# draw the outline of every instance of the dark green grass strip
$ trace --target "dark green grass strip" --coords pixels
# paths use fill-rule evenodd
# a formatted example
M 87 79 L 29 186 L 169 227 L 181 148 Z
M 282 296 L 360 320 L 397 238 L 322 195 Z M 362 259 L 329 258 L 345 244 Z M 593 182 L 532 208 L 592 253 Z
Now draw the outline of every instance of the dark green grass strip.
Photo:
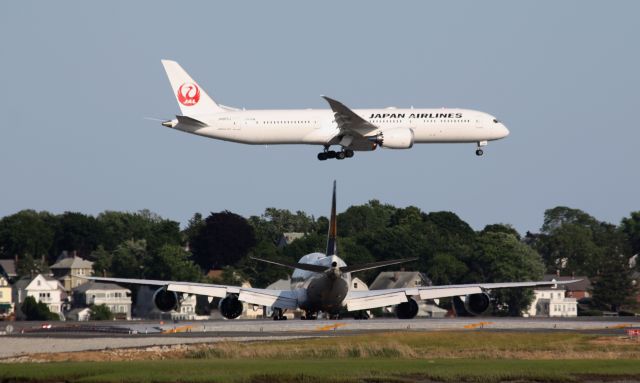
M 640 362 L 636 360 L 480 360 L 457 359 L 435 360 L 381 359 L 276 360 L 270 359 L 252 360 L 224 359 L 207 360 L 176 360 L 133 362 L 81 362 L 6 364 L 0 365 L 0 381 L 5 382 L 25 381 L 44 382 L 219 382 L 356 382 L 417 381 L 427 379 L 442 381 L 493 382 L 512 380 L 538 381 L 545 382 L 578 381 L 584 376 L 609 378 L 616 377 L 629 378 L 640 381 Z

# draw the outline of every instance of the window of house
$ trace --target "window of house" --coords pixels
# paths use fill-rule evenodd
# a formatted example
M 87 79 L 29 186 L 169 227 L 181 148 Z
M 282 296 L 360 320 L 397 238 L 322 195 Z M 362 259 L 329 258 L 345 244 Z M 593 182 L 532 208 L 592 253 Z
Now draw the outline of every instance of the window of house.
M 354 282 L 354 288 L 358 288 L 358 283 L 356 282 Z M 1 293 L 0 292 L 0 297 L 2 297 Z

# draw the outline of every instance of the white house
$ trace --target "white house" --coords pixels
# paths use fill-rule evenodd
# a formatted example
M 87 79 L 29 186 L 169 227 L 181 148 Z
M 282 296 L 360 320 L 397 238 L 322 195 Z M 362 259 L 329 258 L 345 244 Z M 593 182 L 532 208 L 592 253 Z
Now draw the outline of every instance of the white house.
M 36 301 L 45 303 L 51 312 L 59 315 L 63 320 L 63 305 L 67 297 L 63 287 L 58 280 L 50 276 L 46 276 L 42 274 L 38 274 L 34 279 L 24 278 L 17 281 L 13 287 L 13 300 L 16 305 L 16 315 L 19 317 L 24 316 L 20 309 L 21 305 L 26 297 L 30 296 L 34 297 Z
M 75 307 L 87 307 L 93 305 L 100 305 L 105 304 L 117 319 L 131 320 L 131 309 L 132 303 L 131 294 L 131 290 L 112 283 L 106 283 L 91 281 L 84 283 L 73 289 L 73 302 Z
M 530 316 L 557 317 L 577 317 L 577 302 L 576 298 L 569 297 L 565 297 L 565 291 L 562 289 L 548 287 L 546 288 L 538 288 L 534 289 L 534 293 L 535 297 L 529 309 L 526 313 Z

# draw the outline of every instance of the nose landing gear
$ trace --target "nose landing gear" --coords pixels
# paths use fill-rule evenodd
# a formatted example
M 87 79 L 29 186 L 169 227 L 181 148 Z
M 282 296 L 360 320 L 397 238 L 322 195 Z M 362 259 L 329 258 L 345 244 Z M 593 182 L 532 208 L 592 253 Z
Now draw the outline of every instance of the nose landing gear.
M 484 153 L 482 149 L 482 147 L 486 146 L 488 142 L 486 141 L 480 141 L 478 142 L 477 143 L 477 147 L 476 152 L 475 152 L 477 156 L 482 156 Z

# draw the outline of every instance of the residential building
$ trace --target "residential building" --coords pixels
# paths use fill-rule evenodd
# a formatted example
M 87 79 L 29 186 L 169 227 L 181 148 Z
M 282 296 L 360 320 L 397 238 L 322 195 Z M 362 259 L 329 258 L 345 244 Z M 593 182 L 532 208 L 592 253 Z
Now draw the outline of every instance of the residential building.
M 556 274 L 548 274 L 543 277 L 543 281 L 558 281 L 557 287 L 565 291 L 565 297 L 575 298 L 577 300 L 591 297 L 592 291 L 592 286 L 589 278 L 585 276 L 560 276 Z M 579 279 L 581 281 L 574 283 L 564 285 L 561 281 L 571 280 L 575 279 Z
M 123 319 L 130 320 L 132 303 L 131 294 L 131 290 L 125 288 L 113 283 L 105 283 L 92 281 L 86 282 L 73 290 L 73 302 L 74 308 L 89 307 L 93 305 L 100 305 L 104 304 L 114 315 L 118 319 Z
M 14 311 L 14 305 L 13 301 L 12 288 L 9 284 L 8 280 L 4 276 L 0 275 L 0 320 L 9 317 Z
M 71 257 L 66 257 L 61 259 L 53 265 L 50 268 L 55 278 L 61 282 L 66 292 L 70 294 L 73 289 L 87 282 L 87 280 L 81 277 L 86 276 L 91 276 L 93 271 L 92 267 L 94 263 L 73 255 L 72 257 Z
M 67 295 L 61 283 L 56 279 L 50 276 L 46 276 L 42 274 L 39 274 L 33 278 L 26 277 L 19 280 L 13 285 L 12 292 L 16 315 L 19 319 L 24 316 L 20 309 L 20 307 L 26 297 L 30 296 L 34 297 L 36 301 L 45 303 L 51 312 L 60 315 L 61 319 L 64 319 L 63 312 L 63 305 L 67 303 Z
M 558 317 L 573 317 L 577 316 L 577 299 L 574 297 L 567 297 L 565 290 L 559 286 L 554 288 L 555 287 L 538 288 L 534 289 L 534 295 L 535 297 L 525 315 L 527 316 Z
M 0 259 L 0 276 L 4 276 L 9 282 L 15 279 L 17 276 L 16 261 L 12 259 Z

